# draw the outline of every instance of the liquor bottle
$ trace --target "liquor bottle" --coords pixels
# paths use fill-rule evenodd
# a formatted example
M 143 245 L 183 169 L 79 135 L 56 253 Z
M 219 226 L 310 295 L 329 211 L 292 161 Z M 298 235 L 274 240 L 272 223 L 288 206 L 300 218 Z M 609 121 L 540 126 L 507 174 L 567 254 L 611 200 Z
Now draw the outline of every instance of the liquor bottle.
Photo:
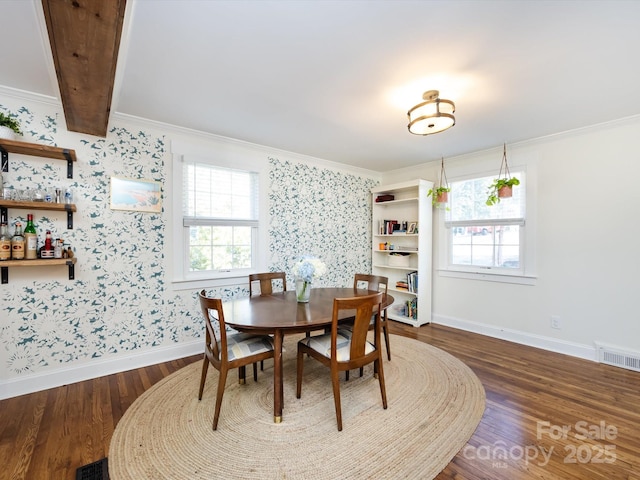
M 9 234 L 8 227 L 6 223 L 2 223 L 0 226 L 0 261 L 11 260 L 11 237 Z
M 23 235 L 22 229 L 22 225 L 20 222 L 16 222 L 15 227 L 15 232 L 11 239 L 11 247 L 12 259 L 16 260 L 20 260 L 24 259 L 25 253 L 25 241 Z
M 25 247 L 25 259 L 32 260 L 37 259 L 38 255 L 38 250 L 37 246 L 38 240 L 37 233 L 33 223 L 33 215 L 28 213 L 27 218 L 27 223 L 24 229 Z
M 62 252 L 63 248 L 63 240 L 59 238 L 55 240 L 54 245 L 54 258 L 58 259 L 63 258 Z
M 41 247 L 40 252 L 40 257 L 43 259 L 50 259 L 54 258 L 54 248 L 52 244 L 52 235 L 50 230 L 47 230 L 46 233 L 45 244 Z

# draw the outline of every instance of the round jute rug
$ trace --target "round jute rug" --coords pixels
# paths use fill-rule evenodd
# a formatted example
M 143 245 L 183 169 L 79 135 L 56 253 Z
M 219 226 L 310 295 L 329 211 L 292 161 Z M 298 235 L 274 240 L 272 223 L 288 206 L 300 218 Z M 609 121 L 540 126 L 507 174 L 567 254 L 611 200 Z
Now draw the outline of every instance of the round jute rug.
M 365 368 L 363 377 L 353 370 L 348 382 L 341 380 L 343 431 L 338 433 L 329 370 L 311 358 L 305 358 L 301 400 L 295 397 L 296 338 L 285 336 L 284 367 L 284 407 L 282 424 L 273 424 L 273 373 L 271 360 L 267 362 L 255 383 L 248 368 L 247 384 L 239 386 L 236 373 L 229 375 L 217 430 L 211 430 L 218 373 L 210 367 L 202 401 L 197 400 L 201 362 L 196 362 L 165 378 L 138 398 L 125 413 L 115 429 L 108 456 L 110 477 L 114 480 L 203 479 L 427 479 L 435 477 L 463 447 L 476 429 L 485 408 L 485 393 L 480 381 L 466 365 L 444 351 L 413 339 L 391 335 L 392 360 L 383 362 L 389 409 L 383 410 L 378 382 L 371 366 Z

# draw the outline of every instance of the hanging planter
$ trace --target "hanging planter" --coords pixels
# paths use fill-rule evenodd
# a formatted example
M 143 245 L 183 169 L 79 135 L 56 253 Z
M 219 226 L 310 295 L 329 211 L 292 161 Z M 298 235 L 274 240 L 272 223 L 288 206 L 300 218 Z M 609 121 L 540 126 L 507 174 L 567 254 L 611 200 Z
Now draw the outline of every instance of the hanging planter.
M 15 118 L 9 115 L 5 115 L 4 113 L 0 112 L 0 138 L 11 140 L 13 140 L 19 135 L 23 135 L 18 122 Z
M 448 203 L 448 191 L 450 190 L 446 189 L 448 190 L 442 190 L 437 192 L 436 195 L 436 203 L 442 204 L 443 203 Z
M 441 164 L 441 169 L 439 182 L 437 187 L 428 191 L 427 196 L 432 196 L 432 205 L 436 207 L 444 207 L 448 202 L 448 194 L 450 191 L 450 187 L 449 187 L 444 166 L 444 160 L 442 157 Z
M 503 156 L 498 178 L 493 181 L 488 190 L 488 197 L 485 205 L 491 206 L 499 203 L 501 198 L 508 198 L 512 196 L 512 192 L 513 186 L 519 185 L 521 181 L 516 177 L 511 177 L 506 156 L 506 145 L 504 143 Z
M 504 185 L 498 189 L 498 197 L 501 198 L 507 198 L 512 197 L 513 187 L 509 185 Z

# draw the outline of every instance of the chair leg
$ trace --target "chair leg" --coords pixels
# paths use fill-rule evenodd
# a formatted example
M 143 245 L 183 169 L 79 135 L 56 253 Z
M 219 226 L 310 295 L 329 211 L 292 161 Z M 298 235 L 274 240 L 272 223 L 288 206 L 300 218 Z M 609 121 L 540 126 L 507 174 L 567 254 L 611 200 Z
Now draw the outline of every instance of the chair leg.
M 359 371 L 360 375 L 360 377 L 363 377 L 363 367 L 360 367 Z
M 388 328 L 386 322 L 385 323 L 383 329 L 383 333 L 384 335 L 388 361 L 391 361 L 390 347 L 389 336 Z
M 201 378 L 198 397 L 198 400 L 201 400 L 203 393 L 204 386 L 208 370 L 209 362 L 209 361 L 205 354 L 204 356 L 202 368 Z
M 246 383 L 246 367 L 244 366 L 240 366 L 242 367 L 238 367 L 238 372 L 239 384 L 243 385 L 244 384 Z
M 264 362 L 265 361 L 261 360 L 260 365 L 260 370 L 263 371 L 264 369 Z
M 339 377 L 339 373 L 336 369 L 336 371 L 331 370 L 331 375 L 333 388 L 334 400 L 335 407 L 338 431 L 342 431 L 342 422 L 341 409 L 340 396 Z
M 221 368 L 219 376 L 219 379 L 217 391 L 215 409 L 213 423 L 213 430 L 216 430 L 220 413 L 221 405 L 226 383 L 227 373 L 228 372 L 226 368 Z
M 301 349 L 298 347 L 297 354 L 297 368 L 296 391 L 296 398 L 301 398 L 301 387 L 303 371 L 303 358 L 304 356 Z
M 345 381 L 349 381 L 349 370 L 346 370 L 345 373 Z
M 253 372 L 254 382 L 257 382 L 258 377 L 257 376 L 257 362 L 254 362 L 253 365 Z
M 375 365 L 378 372 L 378 376 L 383 404 L 383 408 L 387 410 L 387 403 L 386 390 L 383 371 L 382 362 L 381 358 L 380 358 L 374 362 L 374 367 Z

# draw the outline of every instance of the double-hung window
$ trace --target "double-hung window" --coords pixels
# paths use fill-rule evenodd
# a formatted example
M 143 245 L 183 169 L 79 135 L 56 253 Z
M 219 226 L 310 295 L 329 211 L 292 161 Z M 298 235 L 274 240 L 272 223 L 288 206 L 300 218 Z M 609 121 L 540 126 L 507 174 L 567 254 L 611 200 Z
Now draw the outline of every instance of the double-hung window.
M 500 202 L 492 206 L 486 205 L 488 189 L 496 176 L 475 177 L 450 182 L 449 204 L 445 222 L 447 243 L 447 269 L 455 271 L 504 275 L 525 275 L 525 241 L 527 184 L 525 170 L 514 170 L 511 174 L 520 180 L 520 185 L 514 187 L 511 198 L 501 198 Z
M 185 160 L 182 167 L 182 211 L 183 279 L 216 278 L 246 276 L 257 267 L 257 257 L 259 218 L 259 173 L 250 171 L 230 168 L 225 168 L 207 163 Z

